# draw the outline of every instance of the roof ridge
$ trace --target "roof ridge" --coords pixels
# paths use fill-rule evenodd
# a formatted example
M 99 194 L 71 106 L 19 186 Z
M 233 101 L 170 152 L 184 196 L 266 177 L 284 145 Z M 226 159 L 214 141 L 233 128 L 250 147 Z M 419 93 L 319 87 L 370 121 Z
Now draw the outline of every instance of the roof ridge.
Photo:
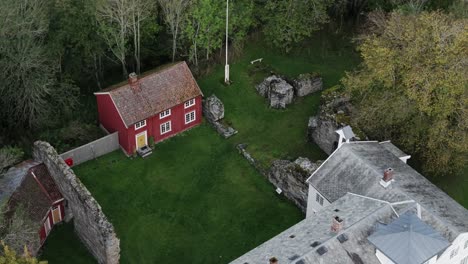
M 158 74 L 162 73 L 170 69 L 183 63 L 187 64 L 186 63 L 185 61 L 177 61 L 179 62 L 174 62 L 167 64 L 160 65 L 160 66 L 154 69 L 141 73 L 137 75 L 139 81 L 152 76 Z M 131 87 L 128 83 L 128 79 L 124 80 L 114 85 L 119 85 L 120 86 L 112 87 L 113 85 L 111 85 L 107 88 L 106 88 L 99 92 L 108 92 L 110 93 L 121 89 L 124 88 Z M 146 76 L 145 73 L 149 73 Z M 154 70 L 154 72 L 150 71 Z M 118 84 L 123 83 L 120 85 Z

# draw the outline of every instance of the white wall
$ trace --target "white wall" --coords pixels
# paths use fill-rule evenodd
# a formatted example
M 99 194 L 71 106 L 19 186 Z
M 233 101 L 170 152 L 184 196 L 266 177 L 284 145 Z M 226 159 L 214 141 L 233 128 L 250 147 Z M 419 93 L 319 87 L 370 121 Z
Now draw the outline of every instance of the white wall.
M 376 252 L 376 256 L 379 260 L 381 264 L 393 264 L 395 263 L 388 258 L 380 251 L 377 248 Z
M 308 198 L 307 207 L 306 218 L 307 218 L 314 215 L 314 213 L 319 211 L 324 207 L 330 204 L 330 202 L 324 198 L 322 194 L 321 196 L 323 197 L 323 205 L 320 205 L 316 200 L 316 196 L 318 192 L 313 186 L 309 184 Z
M 437 260 L 436 264 L 460 264 L 460 263 L 463 258 L 468 256 L 468 245 L 467 243 L 467 248 L 464 248 L 466 241 L 468 241 L 468 233 L 461 233 L 452 243 L 452 245 L 447 248 Z M 454 257 L 450 258 L 452 251 L 456 249 L 457 248 L 458 248 L 458 252 Z

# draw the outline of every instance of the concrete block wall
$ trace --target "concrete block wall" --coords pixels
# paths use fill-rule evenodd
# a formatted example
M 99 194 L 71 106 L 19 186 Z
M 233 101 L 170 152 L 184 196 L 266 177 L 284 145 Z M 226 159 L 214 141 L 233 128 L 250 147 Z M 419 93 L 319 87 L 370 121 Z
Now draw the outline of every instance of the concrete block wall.
M 113 132 L 115 133 L 110 134 L 99 139 L 64 153 L 59 155 L 65 160 L 71 157 L 73 160 L 73 166 L 75 166 L 90 160 L 101 156 L 116 150 L 120 147 L 119 145 L 118 132 Z
M 115 264 L 119 263 L 120 253 L 120 242 L 116 234 L 112 225 L 102 211 L 101 207 L 88 190 L 81 182 L 70 167 L 67 166 L 63 159 L 59 156 L 54 148 L 49 143 L 41 141 L 34 142 L 33 155 L 34 159 L 45 164 L 68 203 L 68 207 L 73 215 L 75 231 L 80 239 L 100 264 Z

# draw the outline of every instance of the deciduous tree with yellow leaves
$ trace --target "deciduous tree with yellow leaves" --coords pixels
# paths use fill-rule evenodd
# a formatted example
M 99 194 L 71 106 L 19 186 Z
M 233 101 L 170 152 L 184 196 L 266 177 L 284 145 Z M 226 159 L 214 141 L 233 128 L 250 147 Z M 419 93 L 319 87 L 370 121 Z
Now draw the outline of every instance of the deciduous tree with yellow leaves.
M 371 14 L 369 20 L 372 25 L 359 46 L 363 61 L 358 70 L 347 74 L 342 83 L 352 96 L 356 110 L 353 115 L 354 121 L 371 137 L 379 139 L 391 139 L 407 151 L 415 154 L 421 160 L 426 171 L 441 175 L 457 172 L 463 168 L 467 161 L 468 149 L 468 20 L 440 12 L 424 12 L 417 14 L 404 14 L 396 12 L 389 14 Z

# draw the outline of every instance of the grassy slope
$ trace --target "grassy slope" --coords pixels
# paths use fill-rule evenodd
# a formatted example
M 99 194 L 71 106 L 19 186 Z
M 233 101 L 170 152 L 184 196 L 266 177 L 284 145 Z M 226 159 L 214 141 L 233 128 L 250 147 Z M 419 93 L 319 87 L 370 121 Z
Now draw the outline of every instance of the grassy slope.
M 216 135 L 208 125 L 203 125 L 157 146 L 156 152 L 147 159 L 130 160 L 118 151 L 76 168 L 76 172 L 100 203 L 113 224 L 121 240 L 122 256 L 122 263 L 171 263 L 225 263 L 259 244 L 302 219 L 302 214 L 286 200 L 276 197 L 272 186 L 262 177 L 233 149 L 232 145 Z
M 198 81 L 205 95 L 209 96 L 214 93 L 225 103 L 225 120 L 238 130 L 239 134 L 229 140 L 234 143 L 248 143 L 250 152 L 266 166 L 274 159 L 281 158 L 292 159 L 302 155 L 314 160 L 326 158 L 325 154 L 314 144 L 307 143 L 306 134 L 308 118 L 317 113 L 320 100 L 320 93 L 313 94 L 298 100 L 286 110 L 268 109 L 267 101 L 256 93 L 254 85 L 258 82 L 248 75 L 247 68 L 251 60 L 263 57 L 263 63 L 269 64 L 278 72 L 287 76 L 294 77 L 301 73 L 318 72 L 323 76 L 325 88 L 336 85 L 346 70 L 350 70 L 358 64 L 358 57 L 350 45 L 349 40 L 337 35 L 322 32 L 317 34 L 311 42 L 291 54 L 285 54 L 261 45 L 256 45 L 248 47 L 244 56 L 238 61 L 231 65 L 231 78 L 234 84 L 226 88 L 222 83 L 224 70 L 221 66 L 207 77 Z
M 312 95 L 297 101 L 286 110 L 268 109 L 266 100 L 256 94 L 253 79 L 247 75 L 249 61 L 263 56 L 265 63 L 271 64 L 278 72 L 291 76 L 314 71 L 322 73 L 326 87 L 336 84 L 345 70 L 353 69 L 357 62 L 357 56 L 353 53 L 348 41 L 328 34 L 318 34 L 307 47 L 287 55 L 258 44 L 247 46 L 244 57 L 231 65 L 231 74 L 234 84 L 228 87 L 222 86 L 223 72 L 222 66 L 217 67 L 212 74 L 198 81 L 206 97 L 214 93 L 223 100 L 226 110 L 226 118 L 240 133 L 229 140 L 222 139 L 206 124 L 158 145 L 154 154 L 148 159 L 129 160 L 118 151 L 77 167 L 75 171 L 97 199 L 114 225 L 121 240 L 122 263 L 225 263 L 258 245 L 300 220 L 303 216 L 291 203 L 275 195 L 272 186 L 251 167 L 233 148 L 239 143 L 248 143 L 250 152 L 266 166 L 274 159 L 306 156 L 312 159 L 322 159 L 326 157 L 315 145 L 306 142 L 307 118 L 317 112 L 320 94 Z M 51 246 L 46 246 L 44 256 L 49 257 L 50 263 L 62 263 L 49 251 L 61 251 L 60 238 L 51 237 Z

